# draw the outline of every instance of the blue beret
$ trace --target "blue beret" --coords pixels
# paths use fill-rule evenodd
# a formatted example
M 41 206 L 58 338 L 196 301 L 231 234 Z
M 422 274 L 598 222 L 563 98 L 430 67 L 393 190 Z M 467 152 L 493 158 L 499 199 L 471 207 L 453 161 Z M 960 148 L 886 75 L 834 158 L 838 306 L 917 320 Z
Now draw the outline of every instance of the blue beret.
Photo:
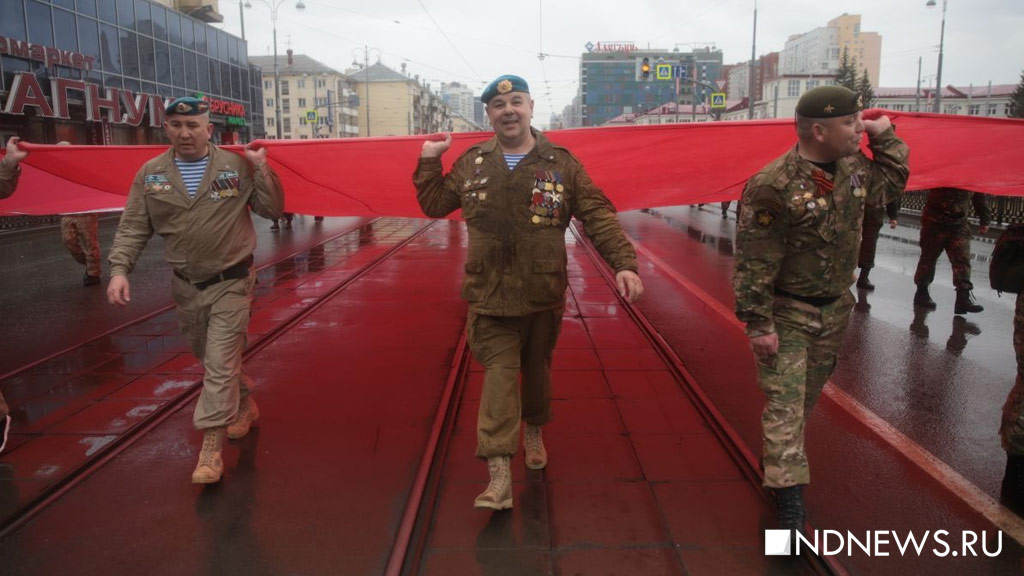
M 846 116 L 857 113 L 863 108 L 861 95 L 845 87 L 837 85 L 829 85 L 814 88 L 804 93 L 799 100 L 796 107 L 796 113 L 800 116 L 807 118 L 830 118 Z
M 174 100 L 165 108 L 165 116 L 177 115 L 192 116 L 209 113 L 209 102 L 190 96 L 188 97 L 181 97 Z
M 523 78 L 513 75 L 502 75 L 490 83 L 482 93 L 481 100 L 486 105 L 494 96 L 511 92 L 520 92 L 529 93 L 529 88 L 527 83 Z

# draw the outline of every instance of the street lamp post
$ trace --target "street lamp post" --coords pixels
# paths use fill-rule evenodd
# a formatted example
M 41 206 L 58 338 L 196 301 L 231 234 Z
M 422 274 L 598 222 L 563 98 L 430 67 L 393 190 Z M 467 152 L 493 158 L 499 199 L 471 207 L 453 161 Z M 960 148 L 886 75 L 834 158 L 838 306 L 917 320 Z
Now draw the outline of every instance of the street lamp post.
M 371 48 L 365 45 L 364 46 L 363 54 L 364 58 L 363 69 L 366 88 L 365 104 L 366 114 L 366 136 L 369 137 L 371 128 L 370 121 L 370 84 L 368 68 L 368 55 Z M 358 66 L 357 56 L 358 52 L 358 48 L 353 51 L 354 58 L 353 65 Z M 378 49 L 374 48 L 371 50 L 376 50 L 378 53 L 378 60 L 380 52 Z
M 755 0 L 754 4 L 752 45 L 751 58 L 749 68 L 749 79 L 748 86 L 749 90 L 748 101 L 748 119 L 753 119 L 754 115 L 754 98 L 755 84 L 756 80 L 754 75 L 755 73 L 756 49 L 756 32 L 757 10 L 757 2 Z
M 941 113 L 942 70 L 943 64 L 944 36 L 946 10 L 947 6 L 947 0 L 943 0 L 939 50 L 937 71 L 936 88 L 937 86 L 936 94 L 933 106 L 933 113 Z M 936 6 L 936 0 L 928 0 L 926 6 L 930 8 Z
M 282 139 L 282 130 L 280 88 L 276 25 L 278 8 L 288 0 L 258 0 L 270 9 L 273 28 L 274 81 L 275 85 L 275 119 L 276 137 L 278 140 Z M 295 7 L 298 12 L 305 11 L 305 5 L 302 0 L 298 0 Z M 244 6 L 248 9 L 252 8 L 251 1 L 247 0 Z

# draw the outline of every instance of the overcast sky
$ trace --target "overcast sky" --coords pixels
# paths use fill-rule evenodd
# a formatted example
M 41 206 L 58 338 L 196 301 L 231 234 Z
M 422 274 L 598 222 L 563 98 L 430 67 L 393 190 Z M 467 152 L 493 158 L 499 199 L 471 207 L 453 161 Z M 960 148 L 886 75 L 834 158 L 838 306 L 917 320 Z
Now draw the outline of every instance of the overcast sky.
M 299 14 L 293 0 L 283 0 L 278 11 L 278 52 L 283 59 L 287 46 L 343 72 L 356 58 L 362 63 L 364 46 L 369 46 L 371 64 L 380 56 L 383 63 L 398 71 L 403 63 L 437 90 L 442 82 L 457 81 L 471 86 L 477 94 L 493 78 L 506 72 L 526 77 L 536 104 L 534 125 L 546 126 L 552 111 L 560 113 L 578 91 L 579 57 L 588 41 L 631 41 L 641 48 L 670 49 L 678 44 L 682 52 L 712 44 L 722 50 L 726 65 L 750 59 L 755 0 L 526 0 L 519 2 L 434 0 L 304 0 L 307 9 Z M 925 0 L 758 0 L 757 5 L 757 55 L 782 50 L 788 36 L 810 31 L 845 13 L 862 15 L 861 29 L 882 35 L 881 87 L 916 86 L 919 56 L 925 83 L 935 83 L 943 0 L 928 9 Z M 1024 0 L 947 0 L 943 85 L 1017 84 L 1024 69 Z M 254 8 L 245 10 L 245 29 L 251 55 L 272 55 L 272 31 L 270 10 L 263 0 L 250 0 Z M 220 0 L 225 30 L 240 35 L 239 3 L 235 0 Z

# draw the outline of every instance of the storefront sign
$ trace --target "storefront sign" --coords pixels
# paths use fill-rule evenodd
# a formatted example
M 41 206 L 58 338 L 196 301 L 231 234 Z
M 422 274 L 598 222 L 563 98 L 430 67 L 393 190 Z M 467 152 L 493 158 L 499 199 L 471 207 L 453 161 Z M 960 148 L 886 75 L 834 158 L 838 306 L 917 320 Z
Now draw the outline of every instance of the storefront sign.
M 14 57 L 42 62 L 49 66 L 60 66 L 85 70 L 92 70 L 95 58 L 79 53 L 41 45 L 6 37 L 0 36 L 0 55 L 8 55 Z
M 14 75 L 5 105 L 0 110 L 4 114 L 23 115 L 27 107 L 34 107 L 40 116 L 53 118 L 70 119 L 69 99 L 84 101 L 87 120 L 139 126 L 146 119 L 148 111 L 149 126 L 161 127 L 164 120 L 164 108 L 171 100 L 166 101 L 158 94 L 138 93 L 114 87 L 106 88 L 98 84 L 65 78 L 54 78 L 50 80 L 51 85 L 52 103 L 48 101 L 35 75 L 29 72 L 21 72 Z M 209 98 L 212 112 L 225 115 L 242 117 L 244 122 L 245 109 L 243 104 Z
M 591 52 L 622 52 L 628 54 L 637 50 L 635 43 L 631 42 L 602 42 L 600 41 L 595 44 L 589 42 L 584 46 Z

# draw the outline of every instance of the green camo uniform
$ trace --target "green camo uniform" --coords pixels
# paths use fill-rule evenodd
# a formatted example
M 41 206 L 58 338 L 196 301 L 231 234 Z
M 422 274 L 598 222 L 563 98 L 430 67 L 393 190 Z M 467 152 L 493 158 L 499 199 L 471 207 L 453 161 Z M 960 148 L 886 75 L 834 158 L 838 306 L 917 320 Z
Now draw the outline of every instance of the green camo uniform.
M 496 137 L 472 147 L 455 161 L 451 171 L 445 176 L 440 158 L 420 158 L 414 178 L 419 204 L 427 216 L 441 218 L 461 207 L 470 239 L 461 296 L 469 302 L 468 341 L 473 354 L 486 369 L 483 393 L 479 412 L 477 457 L 488 458 L 515 454 L 521 419 L 532 425 L 544 425 L 550 418 L 550 365 L 564 310 L 567 279 L 566 229 L 572 216 L 585 223 L 586 233 L 614 271 L 637 271 L 636 253 L 620 227 L 614 207 L 590 179 L 580 162 L 566 149 L 551 143 L 542 133 L 532 130 L 536 146 L 510 171 Z M 516 381 L 521 368 L 523 375 L 521 406 Z
M 737 317 L 745 323 L 749 338 L 778 333 L 779 349 L 775 356 L 758 358 L 759 383 L 768 400 L 762 415 L 764 484 L 776 488 L 809 483 L 810 477 L 804 446 L 804 424 L 834 366 L 854 301 L 849 289 L 858 258 L 865 204 L 885 205 L 903 190 L 908 176 L 908 148 L 891 128 L 869 140 L 874 161 L 861 152 L 835 161 L 835 176 L 830 176 L 800 156 L 795 148 L 779 157 L 748 181 L 740 203 L 733 282 Z
M 966 190 L 953 188 L 937 188 L 929 192 L 925 207 L 922 212 L 920 239 L 921 254 L 915 274 L 915 285 L 929 285 L 934 279 L 936 262 L 942 252 L 946 251 L 950 259 L 953 277 L 953 284 L 957 290 L 973 290 L 971 279 L 970 250 L 971 232 L 967 217 L 972 203 L 981 226 L 989 226 L 990 216 L 985 195 Z

